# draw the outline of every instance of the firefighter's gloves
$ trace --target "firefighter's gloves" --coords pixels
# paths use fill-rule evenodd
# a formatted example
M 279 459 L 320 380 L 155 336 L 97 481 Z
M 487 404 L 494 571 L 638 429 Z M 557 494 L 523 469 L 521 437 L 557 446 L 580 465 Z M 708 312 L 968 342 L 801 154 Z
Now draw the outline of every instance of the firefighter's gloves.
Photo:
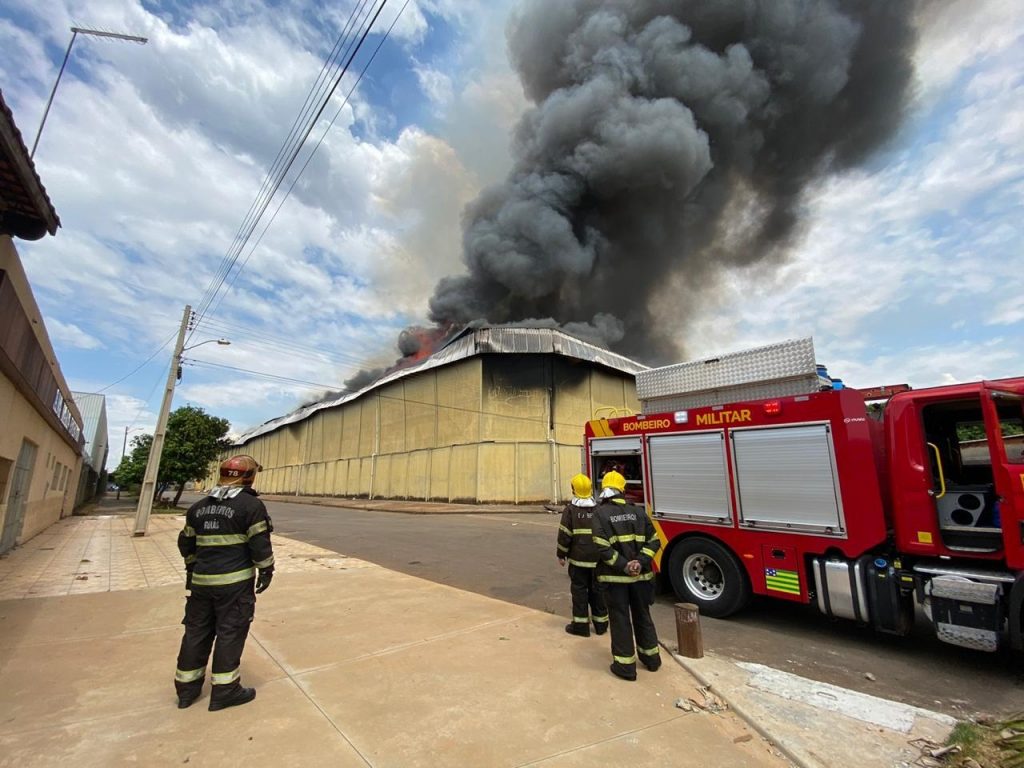
M 255 588 L 255 593 L 259 594 L 265 591 L 270 586 L 273 576 L 274 570 L 272 566 L 271 568 L 263 569 L 259 570 L 259 572 Z

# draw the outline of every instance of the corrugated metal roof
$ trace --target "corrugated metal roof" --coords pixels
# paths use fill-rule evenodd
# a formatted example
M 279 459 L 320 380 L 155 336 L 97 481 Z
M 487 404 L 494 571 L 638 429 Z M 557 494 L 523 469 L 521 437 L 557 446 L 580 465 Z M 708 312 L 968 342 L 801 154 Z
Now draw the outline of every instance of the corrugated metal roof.
M 101 394 L 85 393 L 71 391 L 72 396 L 83 419 L 82 434 L 85 440 L 86 460 L 97 472 L 103 468 L 98 465 L 104 460 L 109 441 L 105 402 L 105 396 Z
M 12 112 L 4 100 L 0 89 L 0 193 L 8 210 L 29 218 L 41 221 L 52 236 L 60 225 L 59 218 L 37 172 L 21 133 L 16 124 Z
M 444 366 L 482 354 L 556 354 L 592 363 L 633 375 L 648 369 L 645 365 L 603 348 L 572 336 L 558 329 L 503 326 L 469 327 L 454 336 L 439 350 L 419 363 L 391 372 L 363 389 L 304 407 L 284 416 L 269 421 L 242 434 L 235 445 L 240 445 L 256 437 L 304 420 L 320 410 L 336 407 L 359 398 L 372 391 L 409 376 Z

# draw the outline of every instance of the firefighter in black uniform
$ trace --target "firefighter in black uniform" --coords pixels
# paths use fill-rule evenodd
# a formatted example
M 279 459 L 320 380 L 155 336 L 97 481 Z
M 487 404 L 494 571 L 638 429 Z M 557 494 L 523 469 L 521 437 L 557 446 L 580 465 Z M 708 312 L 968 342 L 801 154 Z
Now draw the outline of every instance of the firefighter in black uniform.
M 585 637 L 590 635 L 589 625 L 592 620 L 596 635 L 603 635 L 608 629 L 608 615 L 603 594 L 603 587 L 596 581 L 597 549 L 593 542 L 592 519 L 595 503 L 592 496 L 592 483 L 586 475 L 578 474 L 570 480 L 573 497 L 563 510 L 557 537 L 557 557 L 560 565 L 565 566 L 567 559 L 572 605 L 572 622 L 564 627 L 567 633 Z
M 240 660 L 255 610 L 255 597 L 270 585 L 274 570 L 274 559 L 270 537 L 272 523 L 263 504 L 251 486 L 260 467 L 251 456 L 231 457 L 220 465 L 220 480 L 209 496 L 193 505 L 186 514 L 185 526 L 178 538 L 178 546 L 186 564 L 188 595 L 183 623 L 185 630 L 178 655 L 175 682 L 179 708 L 189 707 L 200 695 L 211 650 L 213 654 L 209 711 L 214 711 L 246 703 L 255 699 L 255 689 L 242 687 L 240 680 Z
M 644 508 L 626 502 L 623 496 L 626 483 L 622 474 L 611 470 L 602 479 L 601 500 L 593 515 L 593 539 L 599 550 L 597 578 L 603 584 L 610 617 L 611 643 L 613 661 L 610 668 L 613 674 L 625 680 L 635 680 L 637 657 L 649 671 L 656 671 L 661 665 L 657 635 L 650 613 L 654 592 L 652 561 L 662 544 Z

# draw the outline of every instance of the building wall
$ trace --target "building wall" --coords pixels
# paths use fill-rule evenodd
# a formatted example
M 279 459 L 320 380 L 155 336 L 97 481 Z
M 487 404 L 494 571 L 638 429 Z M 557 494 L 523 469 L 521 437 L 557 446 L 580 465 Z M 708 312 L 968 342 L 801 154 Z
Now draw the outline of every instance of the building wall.
M 71 513 L 79 480 L 83 439 L 81 435 L 82 419 L 64 379 L 18 254 L 10 237 L 0 235 L 0 533 L 7 521 L 13 487 L 14 472 L 24 440 L 36 447 L 25 503 L 24 518 L 16 542 L 24 542 L 67 514 Z
M 633 377 L 556 355 L 483 355 L 397 380 L 352 402 L 315 413 L 307 419 L 250 440 L 235 451 L 251 453 L 265 468 L 257 477 L 256 488 L 263 493 L 517 503 L 550 501 L 568 496 L 568 478 L 580 470 L 584 424 L 598 409 L 639 410 Z
M 23 525 L 17 544 L 26 541 L 71 512 L 79 482 L 81 459 L 75 452 L 36 411 L 6 376 L 0 375 L 0 447 L 0 530 L 6 517 L 14 468 L 25 439 L 37 447 L 28 491 Z

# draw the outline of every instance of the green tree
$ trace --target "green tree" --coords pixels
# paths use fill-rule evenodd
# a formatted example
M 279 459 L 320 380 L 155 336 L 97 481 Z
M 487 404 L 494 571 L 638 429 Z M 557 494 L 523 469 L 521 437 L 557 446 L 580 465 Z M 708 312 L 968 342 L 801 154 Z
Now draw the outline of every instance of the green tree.
M 178 504 L 186 483 L 204 478 L 209 466 L 230 444 L 225 438 L 230 426 L 228 420 L 207 414 L 203 409 L 191 406 L 184 406 L 173 411 L 169 417 L 155 493 L 156 499 L 170 483 L 178 485 L 173 504 Z M 123 458 L 114 474 L 121 486 L 128 484 L 137 485 L 143 482 L 152 442 L 152 435 L 141 435 L 132 439 L 132 451 Z
M 144 478 L 145 470 L 152 442 L 152 435 L 133 436 L 130 447 L 130 452 L 125 454 L 113 474 L 114 481 L 123 488 L 135 485 L 141 485 Z
M 158 481 L 162 483 L 176 483 L 178 487 L 173 504 L 178 504 L 185 484 L 205 477 L 209 466 L 230 444 L 225 438 L 230 426 L 228 420 L 207 414 L 203 409 L 191 406 L 183 406 L 170 414 Z

